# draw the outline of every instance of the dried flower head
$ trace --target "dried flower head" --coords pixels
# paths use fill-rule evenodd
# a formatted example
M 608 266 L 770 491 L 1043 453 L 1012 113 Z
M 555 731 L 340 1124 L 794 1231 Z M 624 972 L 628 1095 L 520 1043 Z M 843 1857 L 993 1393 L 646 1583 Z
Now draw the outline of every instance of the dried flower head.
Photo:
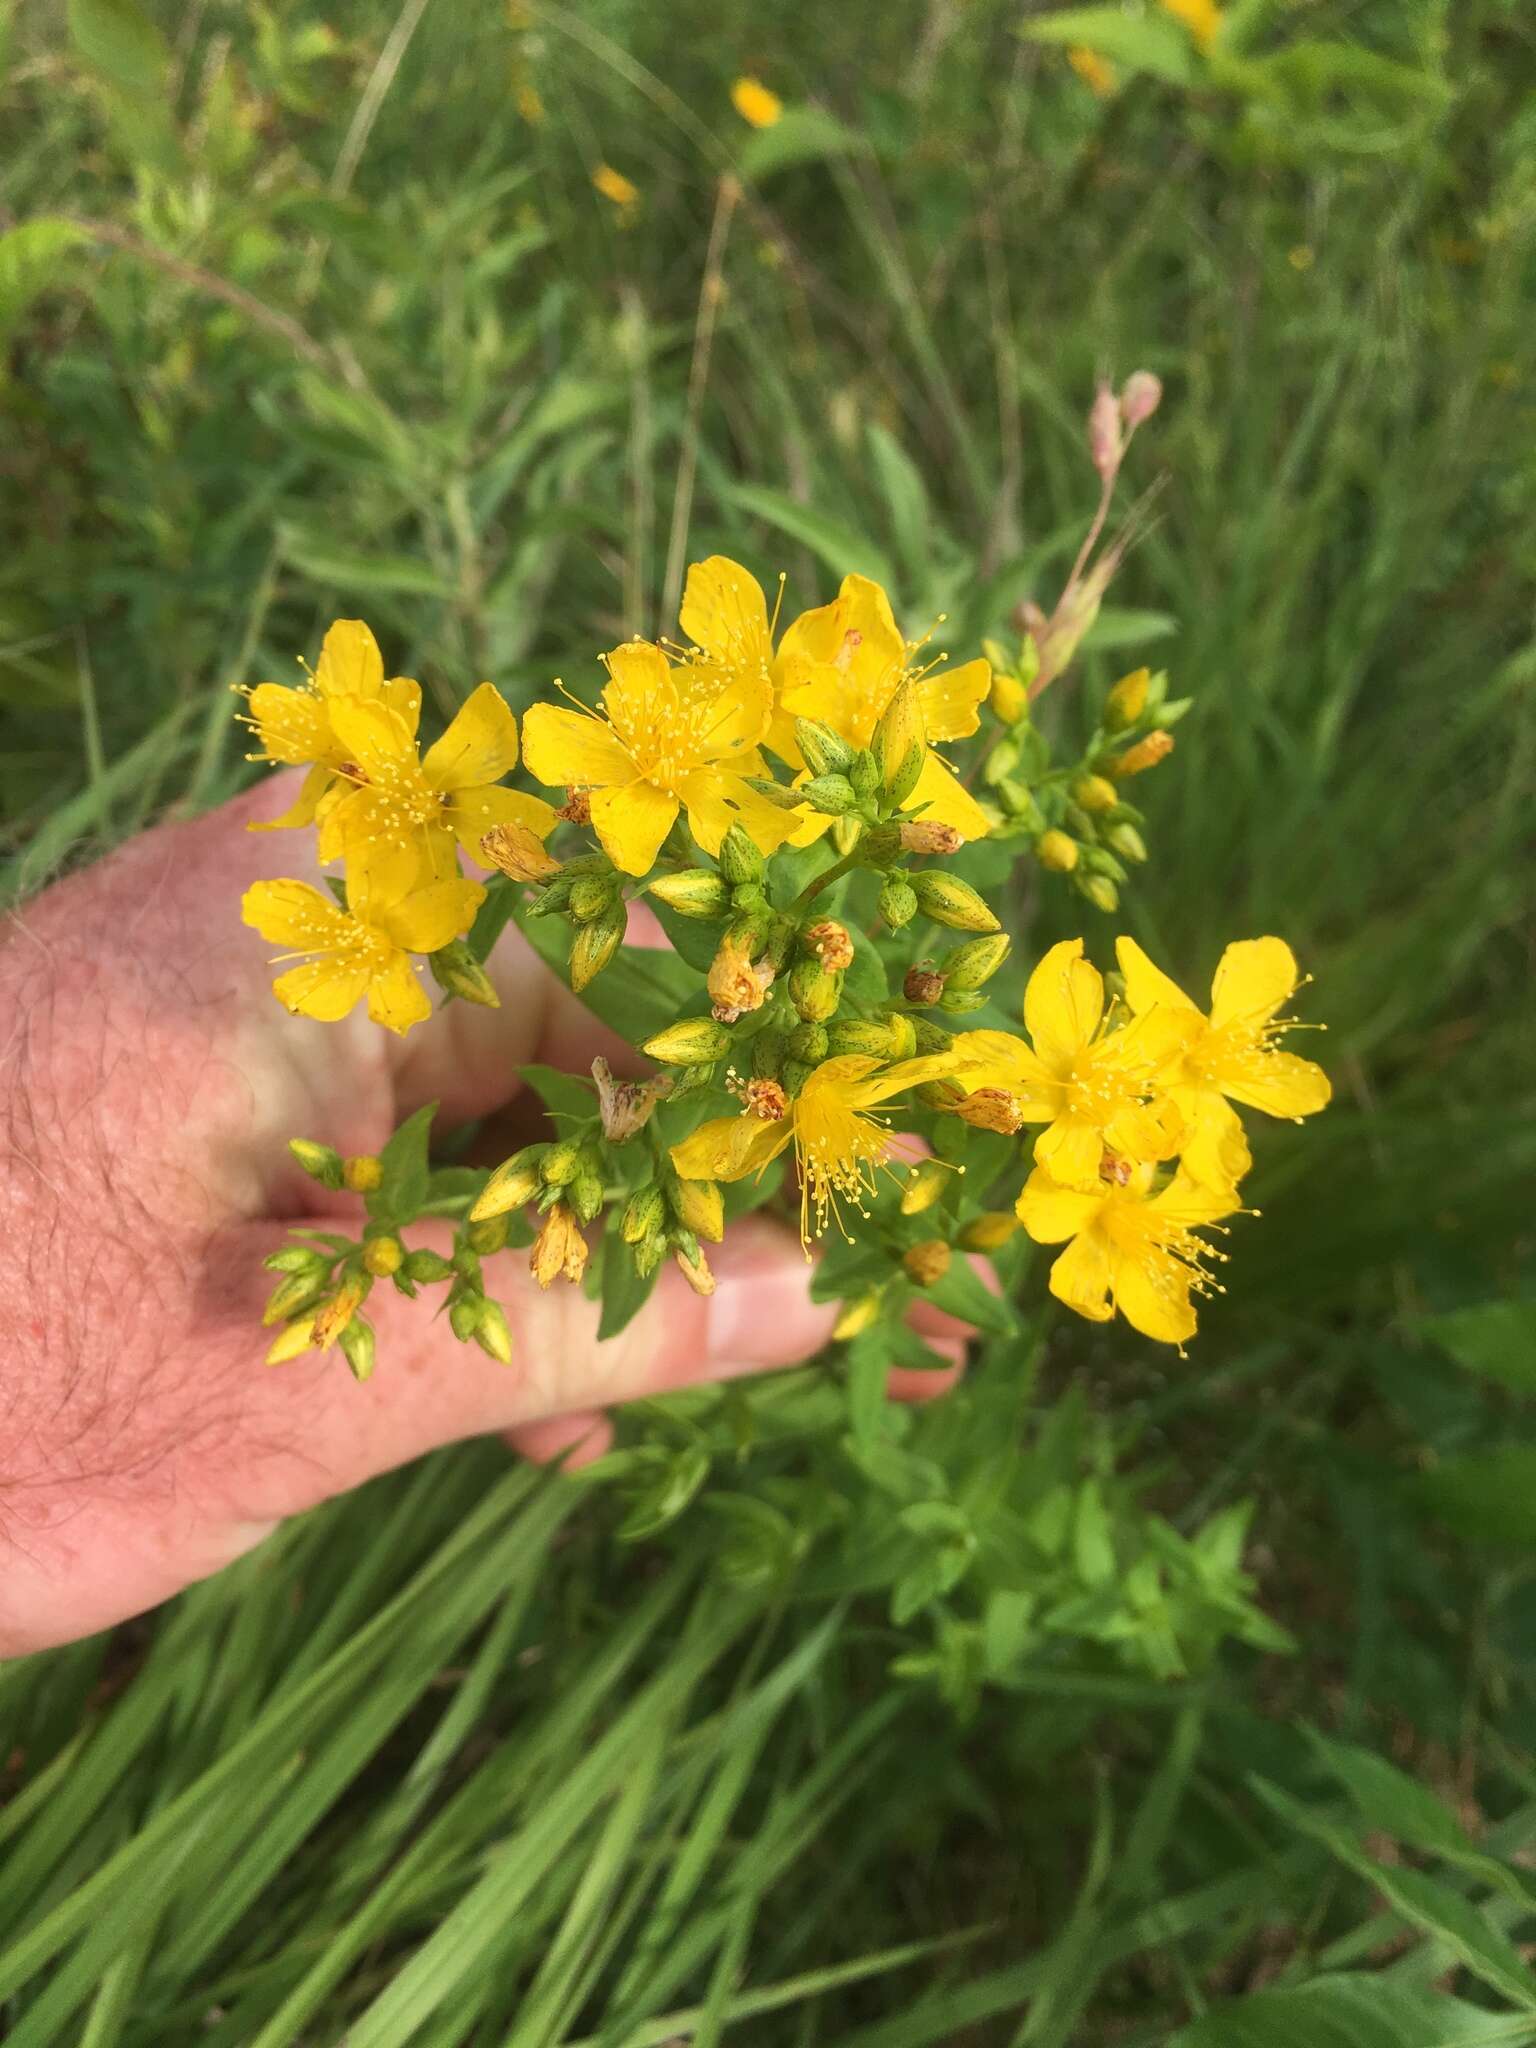
M 530 1271 L 540 1287 L 546 1289 L 559 1277 L 576 1284 L 581 1281 L 588 1255 L 588 1247 L 575 1212 L 562 1201 L 550 1208 L 530 1256 Z
M 480 840 L 480 855 L 486 864 L 517 881 L 530 882 L 545 880 L 560 872 L 561 864 L 548 853 L 538 835 L 525 825 L 510 822 L 494 825 Z
M 955 1107 L 955 1114 L 974 1127 L 1005 1135 L 1013 1135 L 1023 1127 L 1024 1119 L 1018 1097 L 1006 1088 L 987 1086 L 970 1091 Z
M 903 850 L 921 855 L 945 855 L 955 853 L 963 843 L 961 835 L 954 827 L 935 820 L 919 819 L 900 822 L 899 829 L 900 844 Z
M 845 926 L 833 919 L 823 919 L 806 928 L 802 938 L 828 973 L 842 972 L 851 965 L 854 957 L 854 949 L 851 937 Z
M 671 1090 L 671 1077 L 666 1075 L 646 1080 L 617 1080 L 605 1058 L 599 1057 L 592 1062 L 591 1072 L 597 1088 L 603 1134 L 611 1143 L 622 1143 L 631 1138 L 647 1123 L 658 1100 Z

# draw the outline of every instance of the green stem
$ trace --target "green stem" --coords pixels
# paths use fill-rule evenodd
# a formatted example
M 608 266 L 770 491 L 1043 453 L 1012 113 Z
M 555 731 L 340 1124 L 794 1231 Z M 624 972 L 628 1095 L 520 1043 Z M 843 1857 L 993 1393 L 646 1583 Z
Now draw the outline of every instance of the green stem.
M 811 880 L 789 906 L 789 914 L 793 914 L 807 907 L 824 889 L 860 864 L 859 849 L 856 847 Z

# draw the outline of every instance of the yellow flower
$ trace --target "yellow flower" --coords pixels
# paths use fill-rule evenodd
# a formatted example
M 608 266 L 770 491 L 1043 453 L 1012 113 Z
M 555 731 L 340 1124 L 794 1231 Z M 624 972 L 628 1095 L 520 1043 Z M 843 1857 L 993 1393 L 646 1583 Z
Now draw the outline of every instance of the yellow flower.
M 775 661 L 771 623 L 764 591 L 753 575 L 727 556 L 712 556 L 689 567 L 679 620 L 701 659 L 714 667 L 730 684 L 760 693 L 767 704 L 772 698 Z
M 1233 1100 L 1272 1115 L 1299 1118 L 1323 1109 L 1332 1097 L 1329 1079 L 1317 1064 L 1274 1049 L 1288 1022 L 1276 1022 L 1276 1013 L 1299 986 L 1297 963 L 1289 946 L 1275 936 L 1237 942 L 1227 947 L 1215 973 L 1208 1016 L 1168 977 L 1155 967 L 1135 940 L 1121 936 L 1116 948 L 1129 1006 L 1139 1018 L 1160 1012 L 1182 1018 L 1187 1034 L 1164 1083 L 1190 1129 L 1183 1151 L 1183 1167 L 1196 1178 L 1214 1186 L 1233 1183 L 1247 1171 L 1251 1159 L 1240 1119 L 1230 1105 Z
M 1077 939 L 1053 945 L 1031 975 L 1024 997 L 1024 1019 L 1030 1042 L 1008 1033 L 985 1030 L 959 1034 L 954 1041 L 956 1079 L 971 1090 L 998 1089 L 1009 1093 L 1019 1122 L 1047 1124 L 1033 1148 L 1036 1162 L 1065 1186 L 1096 1187 L 1103 1147 L 1140 1163 L 1170 1157 L 1177 1150 L 1182 1126 L 1164 1091 L 1162 1076 L 1188 1035 L 1188 1022 L 1161 1009 L 1124 1026 L 1105 1028 L 1104 983 Z
M 602 163 L 592 173 L 592 183 L 596 191 L 611 202 L 623 215 L 628 215 L 637 207 L 641 196 L 638 188 L 633 182 L 607 163 Z
M 741 117 L 756 129 L 768 128 L 777 123 L 783 113 L 783 103 L 780 97 L 752 76 L 741 76 L 730 87 L 732 104 Z
M 714 855 L 732 824 L 739 823 L 764 853 L 783 843 L 796 821 L 753 790 L 745 778 L 763 774 L 766 767 L 756 749 L 767 721 L 770 695 L 764 678 L 725 675 L 708 662 L 673 664 L 656 645 L 636 640 L 615 649 L 606 659 L 609 680 L 602 694 L 602 713 L 543 704 L 531 707 L 523 723 L 527 767 L 543 783 L 589 791 L 592 827 L 615 865 L 631 875 L 646 875 L 680 810 L 686 808 L 691 835 L 704 850 Z
M 295 687 L 263 682 L 249 692 L 250 722 L 261 743 L 262 752 L 252 758 L 288 765 L 311 765 L 294 806 L 280 818 L 251 826 L 251 830 L 268 830 L 312 823 L 321 802 L 350 761 L 345 747 L 334 731 L 330 713 L 337 702 L 353 699 L 383 704 L 414 726 L 419 713 L 421 694 L 418 683 L 406 678 L 385 679 L 380 651 L 370 629 L 360 620 L 337 620 L 325 635 L 319 662 L 304 684 Z
M 481 842 L 491 827 L 516 823 L 544 839 L 556 824 L 555 810 L 541 798 L 496 786 L 518 759 L 515 717 L 493 685 L 485 682 L 472 693 L 441 738 L 419 758 L 413 718 L 380 701 L 340 697 L 330 707 L 330 724 L 348 759 L 345 772 L 320 809 L 319 855 L 322 861 L 368 859 L 376 884 L 385 878 L 402 893 L 418 879 L 457 874 L 456 843 L 482 861 Z
M 779 712 L 766 743 L 795 766 L 801 762 L 792 734 L 795 716 L 825 722 L 853 747 L 865 748 L 902 682 L 914 682 L 929 750 L 908 804 L 927 819 L 952 826 L 966 839 L 982 838 L 988 830 L 987 818 L 931 744 L 963 738 L 978 730 L 980 706 L 990 693 L 990 665 L 980 658 L 950 669 L 937 662 L 914 670 L 917 644 L 907 642 L 898 629 L 885 590 L 864 576 L 846 576 L 835 601 L 800 615 L 786 630 L 778 655 Z M 811 834 L 827 829 L 828 819 L 816 818 Z
M 1114 91 L 1118 82 L 1114 66 L 1098 52 L 1083 46 L 1072 46 L 1067 51 L 1068 61 L 1076 75 L 1100 98 L 1108 98 Z
M 764 1169 L 793 1143 L 801 1184 L 801 1236 L 808 1246 L 813 1215 L 816 1235 L 823 1234 L 830 1218 L 843 1230 L 839 1201 L 848 1201 L 863 1215 L 867 1199 L 877 1191 L 879 1170 L 887 1167 L 894 1143 L 886 1124 L 866 1113 L 898 1093 L 947 1073 L 953 1065 L 952 1055 L 943 1052 L 885 1066 L 872 1055 L 842 1055 L 816 1066 L 784 1114 L 765 1118 L 746 1108 L 741 1114 L 707 1122 L 670 1152 L 674 1168 L 682 1178 L 732 1182 Z
M 1219 36 L 1224 20 L 1224 12 L 1215 0 L 1159 0 L 1164 11 L 1179 20 L 1188 30 L 1193 40 L 1202 53 L 1209 53 Z
M 1106 1154 L 1107 1176 L 1090 1189 L 1065 1188 L 1043 1169 L 1036 1168 L 1017 1200 L 1017 1215 L 1030 1236 L 1040 1243 L 1070 1242 L 1052 1266 L 1048 1285 L 1057 1298 L 1091 1321 L 1108 1321 L 1118 1309 L 1135 1328 L 1152 1339 L 1181 1346 L 1197 1330 L 1192 1295 L 1212 1291 L 1213 1285 L 1200 1264 L 1212 1249 L 1194 1230 L 1236 1212 L 1233 1191 L 1203 1187 L 1179 1170 L 1159 1194 L 1151 1192 L 1156 1169 L 1150 1162 L 1134 1166 Z
M 460 879 L 432 881 L 420 889 L 398 888 L 392 872 L 377 873 L 364 862 L 348 876 L 348 908 L 341 909 L 329 894 L 299 880 L 259 881 L 245 893 L 242 918 L 268 940 L 314 958 L 276 978 L 273 992 L 292 1013 L 326 1021 L 340 1020 L 366 995 L 370 1018 L 401 1035 L 431 1014 L 431 1004 L 413 969 L 409 954 L 434 952 L 468 929 L 486 892 L 477 884 Z

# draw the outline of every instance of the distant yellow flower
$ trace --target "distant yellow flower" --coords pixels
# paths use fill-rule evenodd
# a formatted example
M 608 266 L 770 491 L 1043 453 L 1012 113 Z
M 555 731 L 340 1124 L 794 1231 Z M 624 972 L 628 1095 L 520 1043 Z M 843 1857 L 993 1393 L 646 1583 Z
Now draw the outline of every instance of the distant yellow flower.
M 1083 46 L 1074 46 L 1067 49 L 1067 60 L 1076 74 L 1100 99 L 1112 96 L 1117 84 L 1117 76 L 1113 65 L 1096 51 Z
M 800 1177 L 802 1242 L 824 1232 L 830 1219 L 843 1228 L 839 1202 L 848 1202 L 861 1213 L 877 1189 L 879 1171 L 887 1167 L 894 1141 L 885 1124 L 866 1113 L 902 1091 L 949 1073 L 954 1063 L 951 1054 L 941 1052 L 885 1066 L 872 1055 L 842 1055 L 816 1066 L 785 1113 L 765 1117 L 754 1112 L 750 1102 L 740 1115 L 708 1121 L 671 1151 L 672 1165 L 682 1178 L 732 1182 L 763 1170 L 793 1143 Z
M 486 892 L 477 884 L 460 879 L 434 881 L 417 890 L 397 888 L 392 874 L 376 875 L 365 863 L 348 876 L 348 908 L 341 909 L 330 895 L 300 880 L 258 881 L 247 890 L 242 903 L 243 920 L 271 942 L 314 957 L 277 978 L 273 992 L 292 1013 L 324 1021 L 340 1020 L 366 995 L 370 1018 L 401 1035 L 431 1014 L 431 1004 L 414 971 L 409 954 L 434 952 L 468 929 Z
M 1204 53 L 1208 53 L 1217 41 L 1224 21 L 1224 11 L 1216 0 L 1158 0 L 1164 10 L 1184 24 L 1196 45 Z
M 635 640 L 606 656 L 608 675 L 600 712 L 542 704 L 531 706 L 523 725 L 527 767 L 542 783 L 589 792 L 592 827 L 617 867 L 633 875 L 646 875 L 680 810 L 686 809 L 692 837 L 707 853 L 715 854 L 732 823 L 739 823 L 765 853 L 782 844 L 794 827 L 794 818 L 752 790 L 745 778 L 765 773 L 757 748 L 768 718 L 770 693 L 763 678 L 726 676 L 707 663 L 671 663 L 656 644 Z
M 1047 1124 L 1034 1146 L 1035 1161 L 1064 1185 L 1095 1188 L 1104 1147 L 1137 1162 L 1165 1159 L 1175 1153 L 1181 1133 L 1180 1120 L 1166 1098 L 1162 1077 L 1189 1032 L 1188 1022 L 1161 1010 L 1119 1028 L 1106 1028 L 1102 975 L 1084 957 L 1081 939 L 1053 945 L 1038 964 L 1026 987 L 1023 1012 L 1030 1043 L 1009 1033 L 985 1030 L 959 1034 L 953 1042 L 956 1080 L 971 1090 L 1006 1090 L 1018 1122 Z
M 553 828 L 557 814 L 542 798 L 497 786 L 518 760 L 517 722 L 495 686 L 485 682 L 472 693 L 441 738 L 421 758 L 416 747 L 415 721 L 382 702 L 341 697 L 330 706 L 331 727 L 348 763 L 320 811 L 319 855 L 322 861 L 368 858 L 374 878 L 404 891 L 419 878 L 457 874 L 456 843 L 474 858 L 483 860 L 481 841 L 494 826 L 519 824 L 543 840 Z
M 1288 1022 L 1276 1022 L 1276 1013 L 1299 986 L 1297 963 L 1289 946 L 1274 936 L 1238 942 L 1226 948 L 1214 976 L 1209 1016 L 1154 965 L 1134 939 L 1120 937 L 1116 948 L 1129 1006 L 1139 1018 L 1165 1013 L 1184 1019 L 1187 1035 L 1163 1082 L 1188 1125 L 1182 1163 L 1189 1174 L 1210 1185 L 1232 1184 L 1247 1171 L 1251 1157 L 1240 1119 L 1230 1105 L 1233 1100 L 1272 1115 L 1299 1118 L 1323 1109 L 1332 1097 L 1329 1079 L 1317 1064 L 1274 1049 Z
M 741 76 L 731 86 L 731 103 L 744 120 L 757 129 L 769 128 L 779 121 L 783 111 L 782 99 L 752 76 Z
M 1109 1154 L 1104 1161 L 1108 1174 L 1090 1189 L 1065 1188 L 1041 1167 L 1034 1171 L 1017 1201 L 1017 1213 L 1027 1233 L 1040 1243 L 1070 1242 L 1052 1266 L 1048 1285 L 1055 1296 L 1088 1320 L 1108 1321 L 1117 1309 L 1138 1331 L 1155 1340 L 1180 1346 L 1196 1333 L 1193 1295 L 1212 1290 L 1201 1261 L 1213 1252 L 1195 1230 L 1236 1212 L 1233 1192 L 1200 1186 L 1180 1170 L 1160 1193 L 1151 1192 L 1156 1169 L 1151 1163 L 1131 1166 Z
M 547 118 L 545 106 L 537 87 L 529 80 L 525 79 L 518 84 L 516 90 L 516 103 L 520 116 L 531 126 L 542 126 Z
M 326 634 L 316 669 L 297 687 L 262 682 L 248 693 L 250 723 L 261 743 L 262 752 L 254 758 L 282 764 L 311 766 L 295 804 L 281 818 L 252 825 L 251 830 L 269 830 L 312 823 L 322 800 L 350 761 L 345 746 L 334 731 L 330 713 L 337 702 L 351 699 L 384 705 L 415 726 L 422 696 L 417 682 L 405 678 L 385 679 L 382 658 L 374 635 L 362 620 L 335 621 Z
M 906 641 L 898 628 L 886 592 L 869 578 L 849 574 L 833 603 L 803 613 L 786 630 L 778 654 L 779 712 L 766 743 L 793 765 L 801 764 L 792 721 L 800 716 L 824 722 L 855 748 L 867 747 L 881 718 L 904 680 L 914 682 L 929 750 L 908 804 L 928 819 L 954 827 L 966 840 L 983 837 L 989 820 L 932 745 L 974 734 L 979 724 L 979 708 L 990 692 L 991 672 L 987 661 L 977 658 L 952 669 L 939 662 L 913 668 L 919 644 Z M 825 830 L 828 820 L 818 818 L 812 831 Z
M 638 206 L 641 194 L 638 187 L 628 178 L 607 163 L 603 163 L 592 173 L 592 183 L 597 192 L 612 203 L 622 213 L 629 213 Z

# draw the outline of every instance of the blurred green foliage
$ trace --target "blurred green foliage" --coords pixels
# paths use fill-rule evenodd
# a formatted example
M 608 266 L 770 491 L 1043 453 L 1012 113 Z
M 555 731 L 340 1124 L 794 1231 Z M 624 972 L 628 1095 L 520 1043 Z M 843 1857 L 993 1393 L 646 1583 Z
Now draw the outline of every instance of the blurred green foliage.
M 336 613 L 362 613 L 443 715 L 484 674 L 522 701 L 626 632 L 668 629 L 684 552 L 732 551 L 809 603 L 849 567 L 869 569 L 966 652 L 1064 575 L 1082 530 L 1082 418 L 1097 370 L 1156 369 L 1168 393 L 1132 464 L 1168 480 L 1072 688 L 1045 699 L 1065 741 L 1143 648 L 1198 702 L 1146 794 L 1153 859 L 1135 897 L 1139 936 L 1193 989 L 1231 935 L 1283 931 L 1313 971 L 1337 1103 L 1305 1132 L 1267 1132 L 1224 1300 L 1186 1363 L 1082 1325 L 993 1342 L 951 1400 L 840 1440 L 825 1424 L 846 1398 L 814 1375 L 660 1414 L 625 1503 L 451 1453 L 309 1519 L 154 1622 L 0 1673 L 0 2007 L 15 2043 L 708 2042 L 1438 2044 L 1536 2040 L 1529 1941 L 1536 1663 L 1531 886 L 1536 29 L 1518 0 L 1240 0 L 1211 52 L 1151 2 L 1091 21 L 982 0 L 880 9 L 593 5 L 71 4 L 6 13 L 0 189 L 0 808 L 13 897 L 169 809 L 214 803 L 246 778 L 227 686 L 289 671 Z M 803 1513 L 809 1472 L 833 1518 L 883 1486 L 902 1499 L 900 1535 L 834 1581 Z M 639 1548 L 610 1540 L 648 1479 L 689 1506 Z M 746 71 L 787 101 L 779 126 L 752 132 L 727 99 Z M 1031 1547 L 1045 1602 L 1023 1606 L 994 1567 Z M 1064 37 L 1115 62 L 1106 98 L 1069 67 Z M 639 189 L 619 210 L 590 183 L 605 162 Z M 1028 938 L 1045 942 L 1068 912 L 1045 892 Z

